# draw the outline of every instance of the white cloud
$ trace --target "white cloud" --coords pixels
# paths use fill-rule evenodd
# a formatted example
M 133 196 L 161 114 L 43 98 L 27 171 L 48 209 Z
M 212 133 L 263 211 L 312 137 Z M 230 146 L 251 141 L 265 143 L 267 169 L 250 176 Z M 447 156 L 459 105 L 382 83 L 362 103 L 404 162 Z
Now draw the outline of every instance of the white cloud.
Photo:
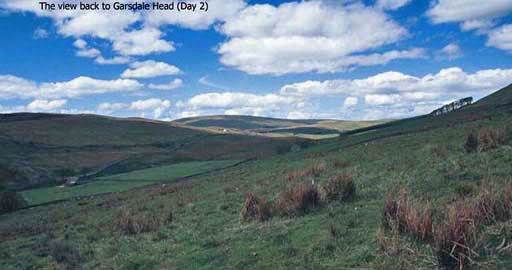
M 441 49 L 437 54 L 437 58 L 441 60 L 444 59 L 452 60 L 455 59 L 462 57 L 463 55 L 462 51 L 458 44 L 452 43 L 450 43 Z
M 483 1 L 479 0 L 438 0 L 433 3 L 435 3 L 427 13 L 427 14 L 434 23 L 461 22 L 474 20 L 489 19 L 505 16 L 512 10 L 512 2 L 509 0 L 487 0 Z
M 81 49 L 85 49 L 87 46 L 87 42 L 82 39 L 77 39 L 73 44 L 76 48 Z
M 150 28 L 146 27 L 140 30 L 135 30 L 117 35 L 113 40 L 113 49 L 123 55 L 146 55 L 154 53 L 158 53 L 174 51 L 175 49 L 173 42 L 164 40 L 162 38 L 162 32 L 155 28 Z
M 129 108 L 132 110 L 143 111 L 152 110 L 153 112 L 153 117 L 156 119 L 160 118 L 170 107 L 172 103 L 168 100 L 164 100 L 156 98 L 150 98 L 152 99 L 140 100 L 132 102 Z
M 292 96 L 305 98 L 319 96 L 326 96 L 349 95 L 354 96 L 379 95 L 391 95 L 398 94 L 403 99 L 413 100 L 419 97 L 427 100 L 442 98 L 446 96 L 460 97 L 468 95 L 483 96 L 509 84 L 512 82 L 512 69 L 495 69 L 483 70 L 473 73 L 466 73 L 461 68 L 455 67 L 444 69 L 434 74 L 428 74 L 422 77 L 418 77 L 393 71 L 381 73 L 364 79 L 346 80 L 307 81 L 283 86 L 280 90 L 281 95 L 286 96 Z
M 476 19 L 472 20 L 464 21 L 461 25 L 461 29 L 464 31 L 478 30 L 483 31 L 487 31 L 495 25 L 495 23 L 493 20 L 485 19 Z
M 148 86 L 150 89 L 161 90 L 170 90 L 182 87 L 183 85 L 183 81 L 180 79 L 176 79 L 166 84 L 151 84 Z
M 161 76 L 171 75 L 175 75 L 180 73 L 180 69 L 175 66 L 162 62 L 158 62 L 151 60 L 141 62 L 135 62 L 130 65 L 131 69 L 125 70 L 121 75 L 122 78 L 149 78 Z
M 116 56 L 112 58 L 106 59 L 102 56 L 100 54 L 95 60 L 96 63 L 102 65 L 110 65 L 125 64 L 130 62 L 131 60 L 131 58 L 130 57 L 122 56 Z
M 368 94 L 370 95 L 365 95 L 365 103 L 371 105 L 388 105 L 393 104 L 399 101 L 400 101 L 400 95 L 396 94 L 391 95 L 381 94 Z
M 52 101 L 46 100 L 42 100 L 38 99 L 33 101 L 29 104 L 26 107 L 28 111 L 51 111 L 60 108 L 66 104 L 67 100 L 63 99 L 57 100 L 50 100 Z
M 98 105 L 98 110 L 103 113 L 110 113 L 124 109 L 125 109 L 129 106 L 127 104 L 123 103 L 112 103 L 106 102 Z
M 43 39 L 48 37 L 49 35 L 48 31 L 42 28 L 36 28 L 36 30 L 35 30 L 33 35 L 34 39 Z
M 400 8 L 410 3 L 413 0 L 377 0 L 376 5 L 378 8 L 390 10 L 395 10 Z
M 78 38 L 87 36 L 107 40 L 112 44 L 112 49 L 125 56 L 132 55 L 147 55 L 152 53 L 156 53 L 174 51 L 173 42 L 164 40 L 163 34 L 159 29 L 143 23 L 147 18 L 147 13 L 133 12 L 127 10 L 117 11 L 112 10 L 108 11 L 83 11 L 79 10 L 67 11 L 59 10 L 58 12 L 41 10 L 38 3 L 31 0 L 0 0 L 0 6 L 10 11 L 21 12 L 31 12 L 41 17 L 48 17 L 53 19 L 54 23 L 57 28 L 57 32 L 64 36 Z M 63 1 L 53 0 L 49 0 L 45 2 L 58 4 Z M 133 26 L 137 23 L 141 23 L 142 27 L 136 30 Z M 79 3 L 80 1 L 76 0 L 68 1 L 69 2 Z M 92 1 L 81 1 L 83 2 L 94 2 Z M 126 0 L 118 2 L 128 2 Z
M 92 48 L 88 48 L 88 46 L 87 42 L 82 39 L 77 39 L 73 44 L 78 50 L 76 54 L 77 56 L 82 57 L 93 58 L 97 57 L 101 55 L 101 53 L 98 49 Z
M 223 92 L 221 93 L 209 93 L 197 95 L 188 100 L 188 105 L 193 108 L 225 108 L 256 107 L 274 106 L 294 103 L 295 99 L 290 97 L 285 97 L 280 95 L 274 94 L 259 95 L 239 92 Z
M 490 32 L 489 35 L 489 39 L 486 44 L 488 46 L 494 47 L 505 50 L 511 53 L 512 53 L 512 24 L 507 24 Z
M 33 98 L 44 99 L 73 98 L 82 96 L 118 92 L 134 91 L 142 89 L 143 85 L 137 81 L 128 79 L 106 80 L 100 80 L 82 76 L 69 81 L 61 82 L 50 82 L 40 83 L 10 75 L 0 75 L 0 98 Z
M 345 5 L 328 3 L 321 1 L 288 2 L 277 7 L 270 5 L 256 5 L 247 7 L 219 28 L 221 32 L 227 35 L 230 39 L 220 45 L 218 51 L 221 55 L 221 63 L 251 74 L 269 74 L 280 75 L 289 73 L 318 72 L 334 72 L 346 69 L 349 66 L 383 64 L 393 59 L 418 57 L 422 56 L 418 50 L 385 52 L 381 54 L 361 55 L 367 51 L 378 48 L 384 45 L 395 43 L 407 35 L 407 30 L 396 23 L 382 11 L 371 7 L 367 7 L 359 3 Z
M 213 24 L 217 22 L 222 22 L 233 16 L 246 6 L 245 0 L 209 0 L 208 2 L 209 10 L 206 12 L 202 11 L 190 12 L 185 11 L 177 13 L 169 14 L 169 11 L 162 11 L 154 10 L 150 11 L 145 19 L 147 24 L 156 26 L 169 25 L 178 25 L 182 27 L 197 30 L 204 30 L 209 28 Z M 196 1 L 187 1 L 198 4 L 198 9 L 201 5 L 198 0 Z
M 348 109 L 349 108 L 357 105 L 359 101 L 360 100 L 356 97 L 347 97 L 344 102 L 343 107 L 344 109 Z
M 367 78 L 350 80 L 306 81 L 283 86 L 280 91 L 280 95 L 294 97 L 299 100 L 317 100 L 322 97 L 332 99 L 347 97 L 341 111 L 344 118 L 349 119 L 375 119 L 404 117 L 428 113 L 452 100 L 472 96 L 478 99 L 506 86 L 512 82 L 512 69 L 496 69 L 482 70 L 472 73 L 467 73 L 457 67 L 443 69 L 436 73 L 418 77 L 397 72 L 385 72 Z M 347 111 L 347 107 L 364 98 L 365 104 L 359 104 L 356 110 Z

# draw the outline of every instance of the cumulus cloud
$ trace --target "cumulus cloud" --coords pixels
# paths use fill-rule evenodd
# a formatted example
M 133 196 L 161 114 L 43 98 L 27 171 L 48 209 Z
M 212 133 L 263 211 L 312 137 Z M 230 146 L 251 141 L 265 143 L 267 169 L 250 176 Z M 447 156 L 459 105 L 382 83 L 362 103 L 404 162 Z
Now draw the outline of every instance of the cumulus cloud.
M 343 108 L 346 109 L 350 108 L 357 105 L 359 103 L 359 99 L 356 97 L 347 97 L 344 101 Z
M 180 79 L 176 79 L 166 84 L 152 84 L 152 83 L 148 86 L 150 89 L 161 90 L 171 90 L 179 88 L 183 86 L 183 81 Z
M 309 100 L 313 98 L 328 97 L 332 98 L 345 97 L 344 109 L 358 104 L 358 111 L 351 114 L 345 114 L 346 117 L 353 119 L 370 119 L 402 117 L 427 113 L 436 108 L 452 100 L 470 96 L 480 98 L 512 83 L 512 69 L 495 69 L 483 70 L 472 73 L 468 73 L 457 67 L 443 69 L 436 73 L 418 77 L 398 72 L 385 72 L 367 78 L 350 80 L 307 81 L 283 86 L 280 90 L 280 95 L 285 97 L 289 96 L 304 100 Z M 364 105 L 358 103 L 359 99 L 364 99 Z
M 105 80 L 100 80 L 82 76 L 69 81 L 59 82 L 51 82 L 37 83 L 33 81 L 11 75 L 0 75 L 0 98 L 32 98 L 47 99 L 70 98 L 74 98 L 82 96 L 118 92 L 134 91 L 142 89 L 143 85 L 137 81 L 129 79 Z
M 451 60 L 459 58 L 463 56 L 462 50 L 461 49 L 459 45 L 454 43 L 450 43 L 437 52 L 437 58 L 440 60 L 446 59 Z
M 245 0 L 208 0 L 209 8 L 208 12 L 189 12 L 185 11 L 173 14 L 170 16 L 168 11 L 163 11 L 153 10 L 149 12 L 145 20 L 147 24 L 156 26 L 169 25 L 177 25 L 186 28 L 197 30 L 204 30 L 209 28 L 213 24 L 217 22 L 222 22 L 233 16 L 246 6 Z M 198 0 L 196 1 L 187 1 L 198 4 L 198 9 L 201 5 L 197 3 L 202 2 Z
M 162 32 L 156 28 L 150 28 L 146 27 L 140 30 L 135 30 L 118 35 L 113 41 L 113 49 L 123 55 L 146 55 L 154 53 L 169 52 L 175 50 L 174 43 L 170 41 L 162 40 Z
M 396 23 L 383 11 L 359 3 L 345 4 L 334 4 L 322 1 L 306 1 L 285 3 L 277 7 L 268 4 L 248 6 L 239 13 L 227 20 L 218 30 L 228 36 L 229 40 L 221 44 L 217 51 L 221 56 L 220 61 L 224 64 L 251 74 L 267 74 L 280 75 L 289 73 L 318 72 L 333 72 L 344 70 L 349 66 L 382 64 L 394 59 L 421 57 L 420 50 L 386 52 L 379 54 L 368 55 L 362 54 L 370 50 L 375 49 L 385 45 L 394 43 L 407 36 L 407 30 Z
M 180 73 L 180 69 L 173 65 L 168 64 L 163 62 L 158 62 L 151 60 L 141 62 L 135 62 L 129 65 L 131 68 L 124 71 L 121 75 L 122 78 L 149 78 L 161 76 L 171 75 L 175 75 Z
M 490 19 L 476 19 L 472 20 L 464 21 L 461 25 L 461 29 L 464 31 L 479 30 L 480 32 L 484 32 L 491 28 L 495 25 L 494 21 Z
M 164 100 L 156 98 L 152 98 L 150 99 L 142 100 L 138 100 L 131 103 L 129 109 L 134 110 L 141 111 L 145 111 L 152 110 L 153 112 L 153 117 L 157 119 L 158 119 L 170 108 L 171 104 L 172 103 L 168 100 Z
M 110 65 L 125 64 L 131 62 L 131 58 L 129 57 L 121 56 L 117 56 L 110 58 L 107 59 L 100 55 L 95 60 L 96 63 L 102 65 Z
M 187 105 L 193 108 L 223 108 L 228 109 L 244 107 L 268 107 L 293 103 L 295 99 L 275 94 L 260 95 L 237 92 L 223 92 L 221 93 L 209 93 L 197 95 L 188 100 Z
M 116 11 L 112 10 L 108 11 L 86 11 L 76 10 L 53 12 L 51 11 L 41 10 L 38 3 L 31 0 L 0 0 L 0 6 L 9 11 L 22 12 L 31 12 L 41 17 L 47 17 L 53 20 L 59 34 L 68 37 L 80 38 L 85 36 L 107 40 L 111 43 L 114 50 L 123 55 L 145 55 L 153 53 L 174 51 L 173 42 L 165 40 L 161 31 L 157 28 L 143 24 L 141 28 L 137 29 L 133 27 L 136 23 L 145 22 L 145 14 L 125 10 L 121 11 Z M 84 1 L 72 0 L 67 3 L 90 2 L 95 1 Z M 49 3 L 58 3 L 63 2 L 56 0 L 48 0 Z
M 76 54 L 78 56 L 82 57 L 93 58 L 97 57 L 101 55 L 101 53 L 98 49 L 94 48 L 89 48 L 87 42 L 81 39 L 77 39 L 73 44 L 78 50 Z
M 508 15 L 512 10 L 512 2 L 509 0 L 486 0 L 485 4 L 480 0 L 440 0 L 433 2 L 435 3 L 430 9 L 427 14 L 434 23 L 458 22 L 462 22 L 474 20 L 490 19 Z
M 49 35 L 48 31 L 42 28 L 36 28 L 36 30 L 35 30 L 33 35 L 34 39 L 43 39 L 48 37 Z
M 283 86 L 280 90 L 281 95 L 288 96 L 307 97 L 333 95 L 356 95 L 363 96 L 372 94 L 389 95 L 399 94 L 402 98 L 409 99 L 417 99 L 418 96 L 423 99 L 434 99 L 442 95 L 449 95 L 457 97 L 471 94 L 480 96 L 488 94 L 496 90 L 509 84 L 512 80 L 512 69 L 495 69 L 483 70 L 473 73 L 467 73 L 457 66 L 451 68 L 443 69 L 434 74 L 428 74 L 422 77 L 418 77 L 398 72 L 391 71 L 378 74 L 364 79 L 346 80 L 307 81 Z
M 128 105 L 124 103 L 114 103 L 107 102 L 99 104 L 97 108 L 100 112 L 109 114 L 120 110 L 125 109 L 129 106 Z
M 33 101 L 29 104 L 26 107 L 28 111 L 50 111 L 63 107 L 67 102 L 68 101 L 64 99 L 56 100 L 42 100 L 38 99 Z
M 510 53 L 512 53 L 512 24 L 507 24 L 490 32 L 489 34 L 489 38 L 486 44 L 488 46 L 490 46 L 505 50 L 509 52 Z
M 301 107 L 301 102 L 300 98 L 283 96 L 275 93 L 265 94 L 257 94 L 238 92 L 213 92 L 209 93 L 196 95 L 185 101 L 178 101 L 176 104 L 177 110 L 176 115 L 179 117 L 188 117 L 197 115 L 214 114 L 243 115 L 263 116 L 286 117 L 289 111 L 298 110 L 304 111 L 304 106 Z
M 379 8 L 389 10 L 395 10 L 400 8 L 410 3 L 412 1 L 410 0 L 377 0 L 376 5 Z

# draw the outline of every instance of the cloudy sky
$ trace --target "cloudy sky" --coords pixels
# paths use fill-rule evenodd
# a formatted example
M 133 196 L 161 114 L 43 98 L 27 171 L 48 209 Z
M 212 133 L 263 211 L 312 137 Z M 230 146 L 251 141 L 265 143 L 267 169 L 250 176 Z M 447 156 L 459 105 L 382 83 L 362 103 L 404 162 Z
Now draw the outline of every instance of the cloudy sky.
M 332 0 L 288 1 L 208 0 L 209 10 L 192 12 L 162 11 L 43 11 L 35 0 L 0 0 L 0 112 L 23 112 L 94 113 L 124 117 L 135 116 L 166 120 L 199 115 L 220 114 L 238 114 L 290 118 L 325 118 L 359 120 L 404 117 L 427 113 L 452 100 L 468 96 L 479 98 L 512 83 L 512 0 Z M 63 0 L 47 0 L 58 4 Z

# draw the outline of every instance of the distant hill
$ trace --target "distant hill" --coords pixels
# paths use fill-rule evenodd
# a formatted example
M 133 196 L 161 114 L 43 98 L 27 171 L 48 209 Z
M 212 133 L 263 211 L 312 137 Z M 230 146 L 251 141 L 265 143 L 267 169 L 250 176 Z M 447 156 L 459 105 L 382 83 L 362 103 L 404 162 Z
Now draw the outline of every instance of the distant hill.
M 179 119 L 173 122 L 182 124 L 186 126 L 207 129 L 228 129 L 228 132 L 244 131 L 262 134 L 280 134 L 289 136 L 298 134 L 307 135 L 320 135 L 337 134 L 341 131 L 349 130 L 366 127 L 387 122 L 390 120 L 374 121 L 348 121 L 336 120 L 314 119 L 301 120 L 272 118 L 251 116 L 215 115 L 213 116 L 204 116 Z
M 174 123 L 135 118 L 124 119 L 94 115 L 71 115 L 28 113 L 18 113 L 16 114 L 0 114 L 0 177 L 11 187 L 20 188 L 59 183 L 64 177 L 85 174 L 102 169 L 109 174 L 118 173 L 155 166 L 185 161 L 220 159 L 242 159 L 266 156 L 274 154 L 290 145 L 303 143 L 305 139 L 287 138 L 272 138 L 234 134 L 218 134 L 180 126 Z

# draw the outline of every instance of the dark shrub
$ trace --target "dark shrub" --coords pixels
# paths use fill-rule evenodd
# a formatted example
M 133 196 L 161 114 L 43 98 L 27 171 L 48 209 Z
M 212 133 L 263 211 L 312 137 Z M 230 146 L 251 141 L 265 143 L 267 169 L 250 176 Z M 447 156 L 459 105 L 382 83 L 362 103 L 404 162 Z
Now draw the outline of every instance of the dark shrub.
M 465 183 L 461 183 L 463 184 L 458 184 L 455 188 L 455 192 L 458 196 L 463 197 L 467 197 L 475 193 L 475 189 L 473 185 L 471 184 Z
M 356 186 L 353 179 L 353 175 L 349 173 L 340 174 L 335 176 L 328 181 L 323 187 L 324 194 L 326 199 L 332 201 L 338 200 L 339 201 L 346 201 L 351 199 L 355 194 L 356 190 Z
M 280 154 L 285 154 L 291 151 L 292 147 L 292 145 L 288 144 L 283 144 L 278 146 L 277 145 L 276 152 L 277 154 L 282 155 Z
M 479 140 L 477 136 L 473 131 L 466 136 L 466 142 L 464 145 L 465 150 L 469 153 L 477 151 L 479 146 Z
M 336 168 L 345 168 L 350 166 L 350 162 L 339 159 L 334 159 L 332 162 L 333 166 Z
M 256 220 L 261 221 L 265 221 L 271 218 L 271 205 L 264 199 L 256 196 L 255 194 L 249 193 L 240 212 L 240 216 L 243 221 Z
M 276 203 L 276 207 L 282 214 L 290 216 L 297 216 L 302 215 L 308 213 L 310 209 L 316 208 L 320 206 L 321 204 L 320 194 L 317 187 L 313 184 L 309 183 L 303 183 L 291 188 L 286 189 L 279 194 Z
M 0 193 L 0 213 L 12 212 L 27 206 L 27 203 L 21 195 L 13 191 L 4 191 Z

